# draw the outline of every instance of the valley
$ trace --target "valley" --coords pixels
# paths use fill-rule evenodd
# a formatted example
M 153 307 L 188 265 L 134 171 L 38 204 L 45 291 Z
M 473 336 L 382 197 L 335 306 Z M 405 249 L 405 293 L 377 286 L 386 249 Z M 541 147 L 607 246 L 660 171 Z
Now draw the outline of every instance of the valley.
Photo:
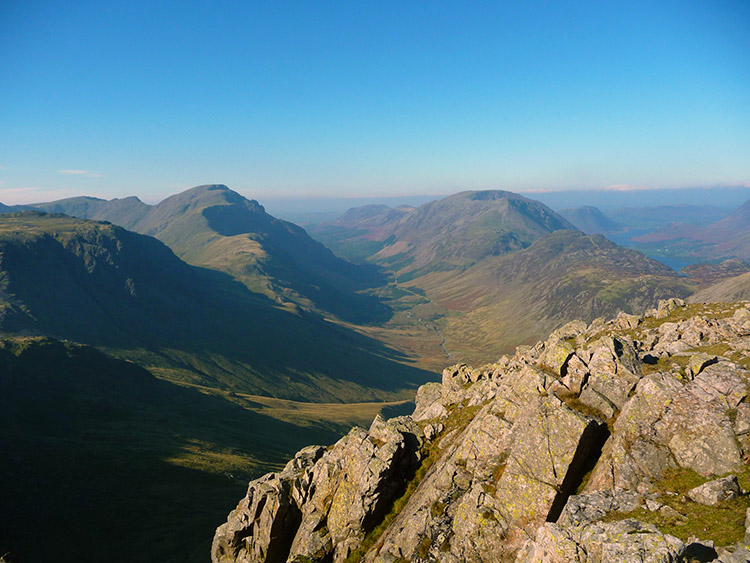
M 2 508 L 18 522 L 0 541 L 36 561 L 48 558 L 48 547 L 34 541 L 33 529 L 52 528 L 51 540 L 71 553 L 70 561 L 130 561 L 148 545 L 154 561 L 203 561 L 212 530 L 249 480 L 277 469 L 304 444 L 331 444 L 353 425 L 366 427 L 378 413 L 386 418 L 411 413 L 416 389 L 453 363 L 490 364 L 569 322 L 643 311 L 669 296 L 703 300 L 743 298 L 747 265 L 740 260 L 694 266 L 686 276 L 594 232 L 602 225 L 617 235 L 624 229 L 588 208 L 589 235 L 543 204 L 506 191 L 464 192 L 417 207 L 364 206 L 306 230 L 268 215 L 262 206 L 221 185 L 192 188 L 152 206 L 133 197 L 117 200 L 78 198 L 8 210 L 0 219 L 0 335 L 6 360 L 0 372 L 4 402 L 0 439 L 13 456 L 2 477 L 13 485 L 2 499 Z M 81 521 L 93 539 L 86 555 L 71 555 L 82 542 Z M 43 515 L 29 509 L 28 498 L 47 504 Z M 193 530 L 188 541 L 176 538 L 176 529 Z M 71 526 L 52 524 L 72 512 Z M 120 555 L 113 556 L 108 546 L 120 542 Z M 131 526 L 136 514 L 149 514 Z M 51 486 L 57 493 L 42 497 Z

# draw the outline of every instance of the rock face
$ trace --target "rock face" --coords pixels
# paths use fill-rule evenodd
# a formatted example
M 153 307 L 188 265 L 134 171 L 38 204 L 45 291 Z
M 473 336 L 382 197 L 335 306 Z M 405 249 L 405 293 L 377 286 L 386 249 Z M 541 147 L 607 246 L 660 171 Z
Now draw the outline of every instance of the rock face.
M 745 464 L 750 457 L 750 371 L 750 309 L 744 304 L 700 306 L 669 299 L 644 316 L 621 315 L 612 321 L 572 322 L 533 347 L 520 347 L 514 355 L 477 369 L 461 364 L 444 370 L 442 383 L 427 384 L 418 391 L 414 415 L 385 421 L 377 417 L 368 431 L 356 428 L 330 448 L 304 448 L 281 472 L 251 482 L 246 496 L 216 533 L 212 551 L 213 562 L 359 561 L 385 563 L 408 561 L 473 562 L 595 562 L 618 561 L 673 562 L 692 560 L 692 553 L 712 553 L 717 561 L 743 560 L 744 546 L 725 546 L 715 552 L 713 542 L 688 539 L 693 515 L 714 505 L 737 513 L 736 542 L 744 537 L 747 499 L 736 476 L 750 477 Z M 684 527 L 686 535 L 678 539 L 655 527 L 666 520 Z M 701 524 L 700 534 L 712 531 Z

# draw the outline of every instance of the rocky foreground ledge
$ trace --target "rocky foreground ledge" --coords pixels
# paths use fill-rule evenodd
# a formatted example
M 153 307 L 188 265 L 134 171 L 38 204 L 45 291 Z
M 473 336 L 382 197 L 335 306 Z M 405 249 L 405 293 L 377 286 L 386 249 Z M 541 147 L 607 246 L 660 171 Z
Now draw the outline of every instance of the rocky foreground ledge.
M 246 495 L 216 532 L 212 548 L 212 562 L 401 562 L 406 561 L 475 562 L 732 562 L 750 561 L 745 522 L 750 510 L 750 399 L 750 304 L 688 305 L 672 298 L 642 317 L 622 314 L 612 321 L 571 322 L 534 347 L 520 347 L 513 356 L 475 370 L 462 364 L 444 370 L 442 384 L 431 383 L 419 388 L 414 415 L 385 420 L 377 416 L 368 431 L 357 427 L 331 447 L 313 446 L 303 449 L 280 471 L 251 482 Z

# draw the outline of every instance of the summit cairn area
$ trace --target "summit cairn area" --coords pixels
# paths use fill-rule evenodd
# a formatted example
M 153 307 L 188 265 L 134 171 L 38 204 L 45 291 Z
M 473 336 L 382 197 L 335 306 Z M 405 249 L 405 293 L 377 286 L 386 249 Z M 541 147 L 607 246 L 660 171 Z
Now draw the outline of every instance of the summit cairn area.
M 750 561 L 746 532 L 750 482 L 750 303 L 691 304 L 670 298 L 642 316 L 621 314 L 611 321 L 570 322 L 534 346 L 519 347 L 513 355 L 476 369 L 460 363 L 443 371 L 442 383 L 428 383 L 418 390 L 414 415 L 387 420 L 377 417 L 368 430 L 354 428 L 333 446 L 304 448 L 282 470 L 251 482 L 246 495 L 214 534 L 212 562 L 443 562 L 590 563 L 612 561 L 670 562 L 719 561 L 724 563 Z

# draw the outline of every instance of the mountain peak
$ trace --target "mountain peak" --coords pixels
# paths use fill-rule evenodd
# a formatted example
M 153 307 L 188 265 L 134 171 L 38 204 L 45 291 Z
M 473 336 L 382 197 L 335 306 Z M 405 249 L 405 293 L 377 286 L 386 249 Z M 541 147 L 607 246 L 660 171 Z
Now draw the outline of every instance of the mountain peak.
M 468 199 L 472 201 L 493 201 L 505 199 L 528 199 L 521 195 L 513 192 L 501 190 L 483 190 L 479 191 L 469 191 L 461 192 L 454 197 Z

